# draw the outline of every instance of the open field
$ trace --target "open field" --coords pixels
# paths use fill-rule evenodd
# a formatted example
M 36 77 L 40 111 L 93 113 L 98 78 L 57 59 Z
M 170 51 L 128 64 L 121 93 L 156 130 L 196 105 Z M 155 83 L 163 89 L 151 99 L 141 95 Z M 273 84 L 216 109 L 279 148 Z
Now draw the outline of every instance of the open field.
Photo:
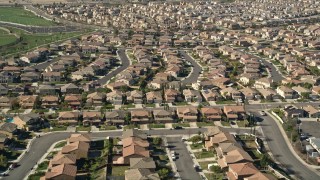
M 55 23 L 51 21 L 49 21 L 37 16 L 31 12 L 24 10 L 23 7 L 0 7 L 0 21 L 3 21 L 15 23 L 26 25 L 43 26 L 50 26 L 55 25 Z
M 85 32 L 81 32 L 61 33 L 39 34 L 32 34 L 25 32 L 25 31 L 14 28 L 9 28 L 8 26 L 8 29 L 12 32 L 17 34 L 22 38 L 21 42 L 18 43 L 9 47 L 10 48 L 5 48 L 1 49 L 0 54 L 2 56 L 8 55 L 12 55 L 22 52 L 20 53 L 26 52 L 29 50 L 42 45 L 47 44 L 66 39 L 74 37 L 79 36 Z
M 15 36 L 11 34 L 9 36 L 8 32 L 4 31 L 5 30 L 0 29 L 0 46 L 6 45 L 7 44 L 12 43 L 16 41 L 16 37 Z

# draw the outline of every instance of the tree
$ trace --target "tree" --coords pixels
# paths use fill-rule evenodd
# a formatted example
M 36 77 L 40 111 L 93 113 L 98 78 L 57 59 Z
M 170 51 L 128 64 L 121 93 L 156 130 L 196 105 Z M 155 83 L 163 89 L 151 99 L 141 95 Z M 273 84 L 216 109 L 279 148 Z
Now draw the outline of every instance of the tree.
M 158 173 L 161 179 L 166 179 L 167 178 L 169 174 L 169 170 L 167 168 L 163 168 L 161 169 L 160 169 Z
M 157 137 L 153 138 L 153 144 L 158 145 L 160 145 L 162 143 L 162 139 L 160 137 Z
M 202 137 L 199 135 L 197 135 L 192 137 L 191 136 L 190 140 L 193 144 L 198 143 L 196 142 L 202 141 Z
M 217 173 L 222 173 L 222 171 L 220 167 L 218 166 L 211 166 L 210 169 L 212 172 Z

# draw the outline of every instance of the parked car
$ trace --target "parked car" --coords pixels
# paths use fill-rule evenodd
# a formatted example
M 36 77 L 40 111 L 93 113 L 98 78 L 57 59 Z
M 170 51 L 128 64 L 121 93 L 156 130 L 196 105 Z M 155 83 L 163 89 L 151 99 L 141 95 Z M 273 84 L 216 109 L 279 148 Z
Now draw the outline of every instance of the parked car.
M 263 111 L 259 111 L 260 115 L 265 116 L 266 116 L 266 113 Z

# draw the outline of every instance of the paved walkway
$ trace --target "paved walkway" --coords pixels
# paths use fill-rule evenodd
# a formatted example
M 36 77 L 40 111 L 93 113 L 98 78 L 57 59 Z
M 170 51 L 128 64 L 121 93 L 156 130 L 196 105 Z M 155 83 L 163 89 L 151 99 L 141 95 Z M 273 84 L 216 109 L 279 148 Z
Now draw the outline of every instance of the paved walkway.
M 91 126 L 91 132 L 99 132 L 99 128 L 98 128 L 95 126 Z
M 198 127 L 196 122 L 190 122 L 189 125 L 190 123 L 190 127 L 195 128 L 197 128 Z
M 149 128 L 147 124 L 142 124 L 144 125 L 140 125 L 140 129 L 143 130 L 149 130 Z

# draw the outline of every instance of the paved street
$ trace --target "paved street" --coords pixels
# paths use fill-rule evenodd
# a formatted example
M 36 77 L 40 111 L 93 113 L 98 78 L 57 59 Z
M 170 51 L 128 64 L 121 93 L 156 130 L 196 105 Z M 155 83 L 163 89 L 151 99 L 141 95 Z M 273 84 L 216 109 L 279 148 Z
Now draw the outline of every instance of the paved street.
M 125 53 L 125 49 L 119 49 L 118 52 L 118 54 L 122 63 L 120 67 L 119 67 L 113 71 L 109 73 L 102 78 L 98 80 L 97 81 L 102 85 L 107 83 L 107 81 L 108 81 L 114 76 L 118 74 L 124 70 L 130 65 L 130 61 L 127 57 Z
M 56 142 L 67 138 L 71 133 L 69 132 L 64 132 L 60 133 L 54 133 L 48 134 L 34 140 L 30 147 L 29 151 L 19 162 L 20 166 L 10 172 L 8 176 L 3 179 L 12 180 L 23 179 L 28 173 L 31 169 L 30 168 L 36 164 L 46 152 L 50 147 L 50 146 Z M 150 130 L 142 131 L 150 135 L 166 136 L 169 135 L 189 135 L 196 134 L 199 132 L 203 132 L 207 129 L 203 128 L 189 128 L 191 129 L 171 130 L 166 129 L 156 130 Z M 95 132 L 91 132 L 92 138 L 96 139 L 105 138 L 108 136 L 113 137 L 120 137 L 122 134 L 122 130 L 117 131 L 101 132 Z M 248 130 L 236 130 L 230 128 L 229 131 L 240 133 L 248 132 Z
M 182 81 L 183 84 L 189 84 L 196 83 L 201 72 L 202 68 L 197 64 L 193 58 L 192 58 L 184 51 L 180 51 L 181 54 L 184 58 L 185 56 L 186 61 L 188 61 L 192 64 L 193 68 L 193 71 L 192 71 L 190 76 L 189 76 L 183 80 Z
M 180 175 L 181 179 L 186 180 L 200 180 L 201 178 L 198 172 L 196 172 L 193 166 L 194 165 L 191 157 L 187 149 L 185 144 L 181 141 L 181 137 L 168 137 L 167 140 L 169 147 L 171 147 L 170 151 L 174 151 L 179 154 L 176 156 L 178 157 L 176 161 L 175 162 L 177 168 Z
M 267 143 L 275 159 L 287 168 L 290 173 L 295 175 L 298 179 L 307 179 L 305 180 L 319 179 L 319 175 L 307 167 L 298 160 L 290 150 L 285 141 L 284 137 L 283 137 L 277 124 L 270 116 L 260 116 L 258 112 L 256 110 L 254 113 L 256 117 L 264 118 L 263 119 L 263 120 L 260 124 L 266 139 L 267 139 Z
M 43 27 L 31 26 L 27 26 L 16 24 L 4 22 L 0 22 L 0 26 L 5 26 L 12 27 L 24 30 L 31 33 L 53 33 L 66 32 L 70 32 L 79 31 L 80 29 L 80 27 L 74 26 L 53 26 Z
M 30 66 L 32 67 L 39 70 L 40 71 L 42 71 L 50 65 L 60 60 L 58 59 L 60 58 L 57 58 L 50 61 L 47 61 L 37 64 Z

